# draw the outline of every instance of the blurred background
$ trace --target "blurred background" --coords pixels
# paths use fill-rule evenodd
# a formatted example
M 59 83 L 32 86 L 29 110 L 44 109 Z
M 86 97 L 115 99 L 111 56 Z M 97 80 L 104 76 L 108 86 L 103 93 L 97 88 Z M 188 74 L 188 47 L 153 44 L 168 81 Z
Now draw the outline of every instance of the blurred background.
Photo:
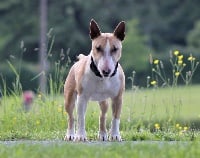
M 169 59 L 170 51 L 179 50 L 184 56 L 189 56 L 191 52 L 199 61 L 200 55 L 200 0 L 169 0 L 165 1 L 157 0 L 66 0 L 59 1 L 55 0 L 34 0 L 30 1 L 24 0 L 1 0 L 0 5 L 0 87 L 6 87 L 9 91 L 14 88 L 13 83 L 20 82 L 23 90 L 31 89 L 32 91 L 45 90 L 50 78 L 57 79 L 61 78 L 62 83 L 67 74 L 69 67 L 74 63 L 77 55 L 81 53 L 86 54 L 90 53 L 91 41 L 89 37 L 89 23 L 92 18 L 96 20 L 100 27 L 102 32 L 112 32 L 116 25 L 122 20 L 126 21 L 126 37 L 123 43 L 123 54 L 120 62 L 124 69 L 127 78 L 132 75 L 132 71 L 136 71 L 135 84 L 139 86 L 145 86 L 147 76 L 151 76 L 151 67 L 149 61 L 149 54 L 158 59 L 162 60 L 167 71 L 170 66 Z M 200 68 L 194 77 L 193 83 L 199 83 L 200 79 Z M 127 87 L 130 87 L 131 82 L 127 79 Z

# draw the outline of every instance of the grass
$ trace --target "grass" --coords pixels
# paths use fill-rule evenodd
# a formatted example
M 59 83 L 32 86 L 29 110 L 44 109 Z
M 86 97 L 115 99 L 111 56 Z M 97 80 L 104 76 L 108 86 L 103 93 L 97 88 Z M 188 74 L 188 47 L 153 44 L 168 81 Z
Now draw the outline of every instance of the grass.
M 128 91 L 124 97 L 125 110 L 127 107 L 129 112 L 131 108 L 132 113 L 134 113 L 135 117 L 139 117 L 143 115 L 146 118 L 156 117 L 160 119 L 163 119 L 167 117 L 170 118 L 177 117 L 183 119 L 200 119 L 199 94 L 198 96 L 198 94 L 200 87 L 199 85 L 196 85 L 192 86 L 184 86 L 176 88 L 167 88 L 151 89 L 145 90 L 147 89 L 138 89 L 134 91 Z M 151 113 L 152 110 L 154 114 Z
M 200 109 L 198 105 L 198 90 L 200 86 L 192 86 L 175 88 L 155 89 L 137 89 L 133 91 L 126 91 L 124 95 L 124 101 L 121 118 L 121 133 L 124 140 L 180 140 L 200 140 L 199 123 L 200 125 Z M 31 112 L 24 112 L 22 108 L 22 99 L 18 96 L 6 96 L 2 98 L 0 106 L 0 140 L 19 140 L 23 139 L 34 140 L 62 140 L 65 134 L 67 123 L 67 117 L 63 105 L 63 96 L 59 95 L 60 96 L 51 95 L 53 96 L 43 96 L 40 94 L 35 97 L 35 100 Z M 90 102 L 88 106 L 86 118 L 86 127 L 89 140 L 96 140 L 98 133 L 98 119 L 100 110 L 96 102 Z M 111 118 L 111 109 L 110 107 L 108 114 L 107 128 L 109 129 Z
M 97 142 L 98 128 L 98 120 L 100 111 L 98 106 L 95 102 L 90 102 L 87 109 L 86 122 L 86 126 L 89 142 L 83 143 L 67 142 L 63 141 L 67 125 L 67 116 L 63 106 L 63 96 L 59 94 L 62 88 L 63 81 L 59 75 L 55 77 L 50 76 L 50 84 L 49 82 L 50 91 L 48 96 L 41 94 L 36 94 L 31 111 L 25 112 L 22 107 L 22 97 L 20 96 L 22 89 L 21 83 L 19 82 L 20 74 L 11 63 L 9 64 L 16 76 L 16 80 L 13 84 L 14 89 L 9 97 L 6 94 L 6 82 L 3 86 L 3 92 L 4 96 L 0 100 L 0 157 L 55 157 L 134 157 L 165 158 L 172 157 L 191 158 L 200 156 L 200 130 L 200 118 L 199 95 L 200 85 L 188 86 L 199 63 L 191 55 L 188 59 L 190 62 L 191 67 L 184 78 L 184 69 L 186 65 L 183 60 L 183 56 L 178 53 L 169 58 L 173 69 L 172 83 L 166 78 L 163 63 L 157 59 L 155 60 L 151 59 L 152 72 L 152 76 L 147 78 L 147 88 L 139 88 L 134 85 L 134 75 L 130 78 L 132 82 L 132 90 L 124 92 L 124 101 L 122 111 L 120 128 L 122 137 L 124 141 L 120 143 L 116 142 Z M 112 116 L 110 107 L 108 114 L 107 128 L 109 129 Z M 178 86 L 178 81 L 182 78 L 186 86 Z M 63 69 L 59 69 L 61 65 L 58 64 L 58 75 Z M 158 85 L 164 85 L 168 88 L 158 88 Z
M 76 143 L 52 142 L 26 143 L 18 143 L 14 145 L 10 144 L 4 145 L 0 144 L 0 157 L 24 158 L 27 157 L 33 158 L 38 157 L 49 157 L 47 158 L 54 157 L 58 157 L 62 158 L 67 157 L 92 158 L 105 157 L 103 158 L 113 157 L 117 158 L 126 157 L 132 157 L 137 158 L 142 157 L 155 158 L 159 157 L 160 158 L 178 157 L 183 158 L 198 158 L 200 155 L 200 142 L 146 142 L 135 142 L 113 143 Z

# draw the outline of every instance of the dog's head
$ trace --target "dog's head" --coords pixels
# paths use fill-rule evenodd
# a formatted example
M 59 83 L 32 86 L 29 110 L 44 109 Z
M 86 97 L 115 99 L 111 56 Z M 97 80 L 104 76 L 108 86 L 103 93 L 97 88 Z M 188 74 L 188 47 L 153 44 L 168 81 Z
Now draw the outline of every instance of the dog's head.
M 115 70 L 117 64 L 121 56 L 122 44 L 123 39 L 124 41 L 125 33 L 125 22 L 123 21 L 118 24 L 113 33 L 101 33 L 101 32 L 96 22 L 92 19 L 90 23 L 90 36 L 92 40 L 92 49 L 91 54 L 95 64 L 102 77 L 110 77 L 113 73 Z

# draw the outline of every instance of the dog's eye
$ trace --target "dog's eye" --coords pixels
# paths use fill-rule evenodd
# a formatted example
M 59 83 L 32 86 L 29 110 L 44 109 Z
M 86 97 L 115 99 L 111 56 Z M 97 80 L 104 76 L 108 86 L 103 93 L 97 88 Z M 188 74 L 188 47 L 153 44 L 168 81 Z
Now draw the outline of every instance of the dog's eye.
M 97 46 L 96 49 L 98 52 L 103 52 L 102 48 L 100 47 L 102 46 Z
M 112 53 L 114 53 L 119 49 L 114 46 L 111 50 Z

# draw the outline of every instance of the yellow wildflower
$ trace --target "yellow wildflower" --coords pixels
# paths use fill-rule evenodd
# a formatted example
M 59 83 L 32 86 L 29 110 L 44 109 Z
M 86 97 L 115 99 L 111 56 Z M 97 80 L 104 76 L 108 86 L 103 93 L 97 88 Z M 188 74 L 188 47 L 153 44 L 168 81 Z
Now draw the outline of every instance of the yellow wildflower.
M 38 94 L 38 98 L 42 98 L 42 95 L 40 94 Z
M 190 54 L 190 58 L 189 56 L 188 59 L 189 61 L 193 61 L 197 59 L 191 55 Z
M 188 60 L 191 61 L 192 61 L 192 56 L 188 57 Z
M 178 64 L 181 65 L 182 65 L 183 61 L 182 60 L 178 60 Z
M 58 109 L 57 109 L 59 113 L 62 112 L 62 107 L 58 107 Z
M 183 127 L 179 126 L 179 130 L 182 130 L 182 128 Z
M 40 120 L 37 120 L 36 123 L 36 125 L 40 125 Z
M 186 65 L 184 62 L 183 64 L 184 68 Z
M 187 131 L 188 129 L 188 127 L 186 125 L 183 129 L 185 130 L 183 131 Z
M 160 129 L 160 126 L 157 122 L 154 126 L 156 130 L 157 128 L 157 130 Z
M 151 80 L 151 85 L 156 85 L 157 82 L 154 80 L 152 82 Z
M 67 115 L 67 112 L 65 111 L 62 112 L 64 113 L 62 114 Z
M 157 58 L 155 61 L 154 59 L 154 64 L 156 64 L 156 66 L 159 62 L 159 60 Z
M 180 72 L 175 72 L 175 76 L 178 77 L 180 74 Z
M 177 123 L 176 126 L 176 128 L 179 128 L 180 124 Z
M 179 53 L 179 51 L 177 49 L 175 52 L 174 50 L 174 54 L 176 57 Z
M 183 55 L 179 55 L 178 58 L 178 60 L 182 60 L 183 59 Z

